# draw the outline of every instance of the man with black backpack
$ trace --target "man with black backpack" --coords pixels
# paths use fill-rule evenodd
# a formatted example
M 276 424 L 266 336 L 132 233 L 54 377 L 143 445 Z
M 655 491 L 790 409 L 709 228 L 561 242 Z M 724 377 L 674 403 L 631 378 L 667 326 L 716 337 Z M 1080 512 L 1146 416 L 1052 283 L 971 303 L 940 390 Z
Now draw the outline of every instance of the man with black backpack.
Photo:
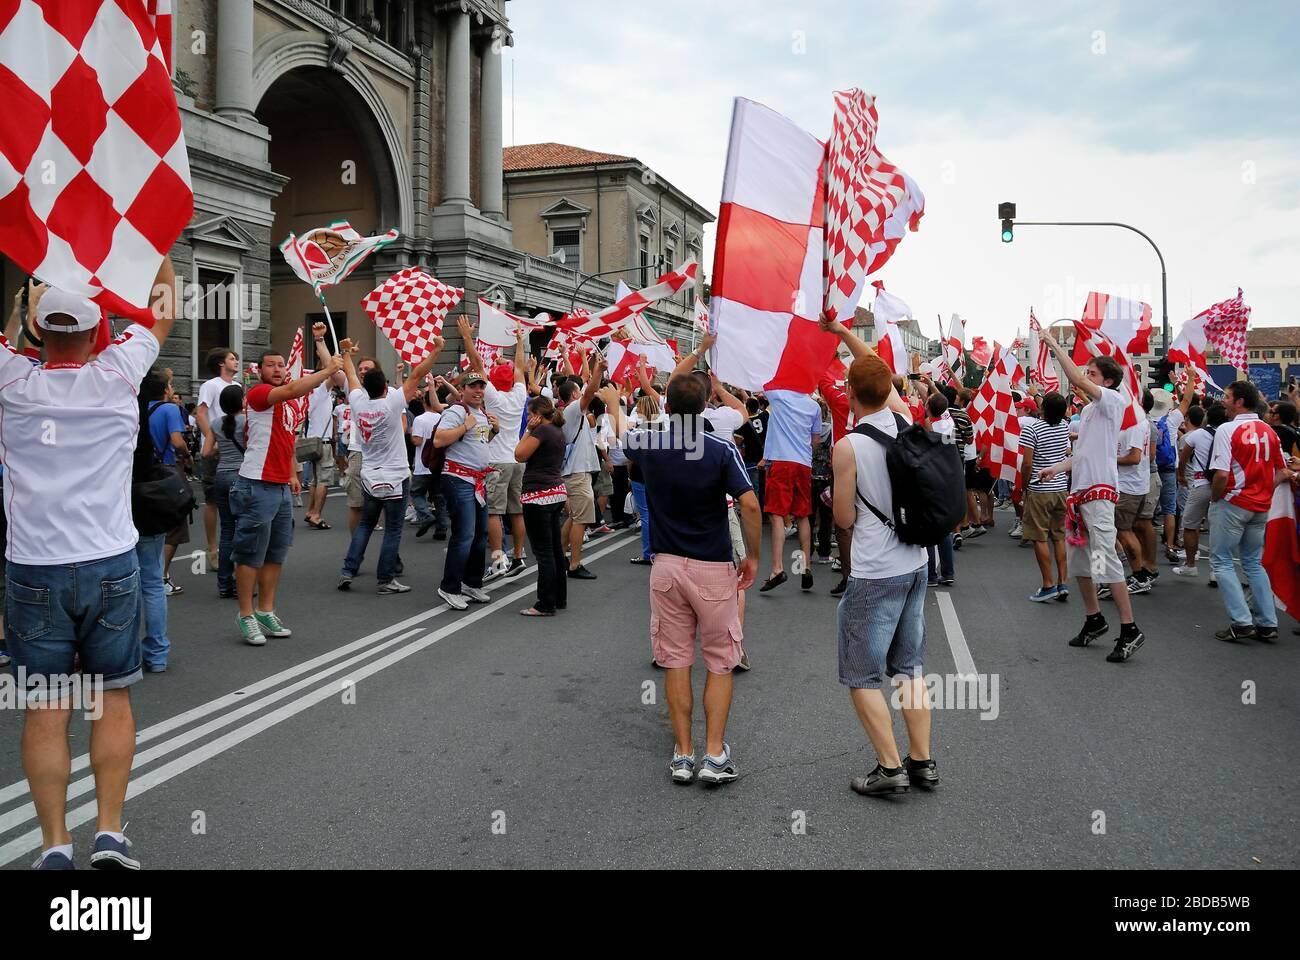
M 866 777 L 853 777 L 850 787 L 861 795 L 905 793 L 912 784 L 934 787 L 939 780 L 930 751 L 930 715 L 924 677 L 925 624 L 924 611 L 927 582 L 926 532 L 935 543 L 949 532 L 964 511 L 964 479 L 955 446 L 922 429 L 913 430 L 907 407 L 893 386 L 890 368 L 842 324 L 822 318 L 822 328 L 841 336 L 855 357 L 847 373 L 855 429 L 836 444 L 832 453 L 834 517 L 838 527 L 852 529 L 851 568 L 838 616 L 839 679 L 850 688 L 853 705 L 877 755 L 878 763 Z M 942 509 L 931 515 L 910 495 L 904 503 L 900 481 L 904 459 L 921 468 L 909 475 L 913 485 L 941 476 L 950 490 L 930 491 Z M 909 737 L 909 754 L 901 758 L 892 727 L 892 714 L 881 689 L 887 677 L 904 677 L 903 714 Z M 917 450 L 935 453 L 927 472 L 924 455 L 915 458 Z M 928 532 L 912 527 L 933 526 Z

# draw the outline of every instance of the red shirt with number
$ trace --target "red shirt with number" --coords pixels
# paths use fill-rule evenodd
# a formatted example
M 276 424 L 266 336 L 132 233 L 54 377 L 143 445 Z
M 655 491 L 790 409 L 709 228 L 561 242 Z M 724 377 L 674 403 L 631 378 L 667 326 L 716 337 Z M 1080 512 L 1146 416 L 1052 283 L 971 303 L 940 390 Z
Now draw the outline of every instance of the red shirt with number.
M 1254 512 L 1267 512 L 1270 508 L 1274 493 L 1276 471 L 1286 467 L 1280 441 L 1274 430 L 1254 414 L 1242 414 L 1217 429 L 1209 465 L 1209 469 L 1225 471 L 1229 478 L 1224 499 L 1238 507 Z

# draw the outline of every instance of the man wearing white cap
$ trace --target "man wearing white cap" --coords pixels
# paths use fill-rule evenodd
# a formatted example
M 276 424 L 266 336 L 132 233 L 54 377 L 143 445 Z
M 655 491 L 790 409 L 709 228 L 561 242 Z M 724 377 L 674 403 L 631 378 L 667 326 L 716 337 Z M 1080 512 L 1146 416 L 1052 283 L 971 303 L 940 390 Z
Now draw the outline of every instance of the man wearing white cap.
M 22 758 L 44 838 L 39 869 L 71 869 L 74 851 L 65 818 L 70 765 L 68 734 L 77 654 L 83 682 L 93 680 L 94 706 L 103 710 L 91 729 L 90 761 L 95 776 L 98 817 L 92 867 L 139 869 L 122 832 L 121 814 L 134 752 L 135 730 L 128 688 L 142 677 L 142 649 L 136 626 L 140 589 L 131 506 L 132 455 L 140 430 L 137 389 L 174 324 L 175 275 L 169 258 L 164 260 L 155 281 L 154 329 L 135 324 L 91 361 L 102 312 L 91 300 L 50 288 L 40 300 L 35 321 L 44 332 L 45 364 L 34 367 L 4 342 L 0 354 L 0 458 L 4 459 L 8 515 L 6 602 L 7 639 L 15 673 L 30 703 L 44 708 L 24 710 Z

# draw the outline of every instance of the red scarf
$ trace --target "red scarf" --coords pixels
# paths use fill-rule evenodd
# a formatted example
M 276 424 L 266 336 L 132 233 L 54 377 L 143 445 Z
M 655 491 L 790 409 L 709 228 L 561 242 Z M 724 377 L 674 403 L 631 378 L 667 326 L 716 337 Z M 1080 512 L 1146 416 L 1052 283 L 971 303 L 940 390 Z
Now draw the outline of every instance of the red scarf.
M 492 466 L 482 470 L 475 470 L 450 459 L 445 459 L 444 472 L 456 476 L 474 481 L 476 499 L 479 505 L 484 505 L 486 501 L 486 486 L 485 481 L 488 475 L 497 471 Z

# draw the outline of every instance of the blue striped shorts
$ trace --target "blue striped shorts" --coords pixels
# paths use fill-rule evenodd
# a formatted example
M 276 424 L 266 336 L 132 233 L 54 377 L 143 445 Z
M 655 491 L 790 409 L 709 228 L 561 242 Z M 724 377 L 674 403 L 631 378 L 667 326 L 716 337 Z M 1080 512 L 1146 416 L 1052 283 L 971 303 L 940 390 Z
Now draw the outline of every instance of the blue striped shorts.
M 918 676 L 922 675 L 925 649 L 925 620 L 924 611 L 927 583 L 927 567 L 923 565 L 912 573 L 885 579 L 859 579 L 851 577 L 838 609 L 839 682 L 853 689 L 880 689 L 885 677 L 903 675 Z

